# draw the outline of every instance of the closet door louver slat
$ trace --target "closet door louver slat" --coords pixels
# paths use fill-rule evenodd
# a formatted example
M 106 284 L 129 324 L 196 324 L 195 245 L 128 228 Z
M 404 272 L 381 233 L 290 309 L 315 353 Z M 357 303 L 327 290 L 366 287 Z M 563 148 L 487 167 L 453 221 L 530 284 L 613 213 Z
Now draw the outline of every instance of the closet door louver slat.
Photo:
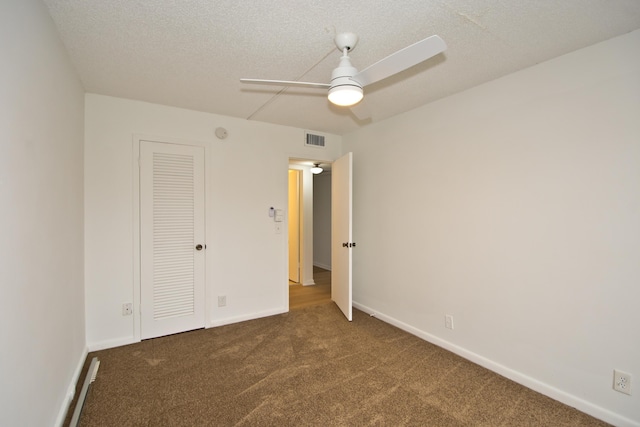
M 194 217 L 194 165 L 192 157 L 177 154 L 153 153 L 153 294 L 153 316 L 155 320 L 176 316 L 184 316 L 194 312 L 194 268 L 193 249 L 196 245 L 193 227 Z

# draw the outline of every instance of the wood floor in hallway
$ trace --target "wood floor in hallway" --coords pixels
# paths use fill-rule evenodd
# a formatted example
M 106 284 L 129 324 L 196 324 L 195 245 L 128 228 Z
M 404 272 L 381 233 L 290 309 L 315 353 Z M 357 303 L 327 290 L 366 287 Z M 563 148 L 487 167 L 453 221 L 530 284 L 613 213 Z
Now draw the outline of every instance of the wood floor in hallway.
M 313 305 L 323 304 L 331 302 L 331 271 L 314 266 L 313 276 L 315 285 L 305 286 L 298 284 L 289 284 L 289 309 L 293 310 Z

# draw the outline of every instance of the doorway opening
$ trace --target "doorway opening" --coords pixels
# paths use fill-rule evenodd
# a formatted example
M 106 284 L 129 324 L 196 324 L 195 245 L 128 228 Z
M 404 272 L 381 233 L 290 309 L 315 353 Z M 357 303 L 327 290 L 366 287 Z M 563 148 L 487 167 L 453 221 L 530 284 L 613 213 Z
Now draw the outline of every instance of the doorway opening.
M 318 304 L 331 302 L 331 182 L 330 165 L 323 163 L 324 172 L 315 176 L 310 170 L 316 161 L 296 159 L 290 159 L 289 167 L 288 220 L 289 240 L 288 244 L 289 274 L 288 289 L 290 310 Z

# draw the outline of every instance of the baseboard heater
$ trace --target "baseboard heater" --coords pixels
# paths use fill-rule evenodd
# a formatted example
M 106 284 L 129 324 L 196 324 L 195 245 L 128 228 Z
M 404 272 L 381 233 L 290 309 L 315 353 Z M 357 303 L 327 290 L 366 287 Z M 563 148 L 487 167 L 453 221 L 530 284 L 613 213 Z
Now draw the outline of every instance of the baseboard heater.
M 74 412 L 72 418 L 70 422 L 69 427 L 76 427 L 80 419 L 86 398 L 88 392 L 92 383 L 95 381 L 100 363 L 99 359 L 96 357 L 94 357 L 91 362 L 80 394 L 78 398 Z

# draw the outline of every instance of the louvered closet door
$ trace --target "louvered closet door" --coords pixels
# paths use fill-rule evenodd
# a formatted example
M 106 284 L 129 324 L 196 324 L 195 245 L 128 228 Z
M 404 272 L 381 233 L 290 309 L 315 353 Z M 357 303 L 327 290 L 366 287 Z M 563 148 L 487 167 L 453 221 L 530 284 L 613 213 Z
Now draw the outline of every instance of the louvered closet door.
M 204 327 L 205 297 L 204 186 L 204 147 L 140 141 L 140 181 L 141 307 L 141 338 L 146 339 Z M 197 245 L 203 245 L 199 251 Z

